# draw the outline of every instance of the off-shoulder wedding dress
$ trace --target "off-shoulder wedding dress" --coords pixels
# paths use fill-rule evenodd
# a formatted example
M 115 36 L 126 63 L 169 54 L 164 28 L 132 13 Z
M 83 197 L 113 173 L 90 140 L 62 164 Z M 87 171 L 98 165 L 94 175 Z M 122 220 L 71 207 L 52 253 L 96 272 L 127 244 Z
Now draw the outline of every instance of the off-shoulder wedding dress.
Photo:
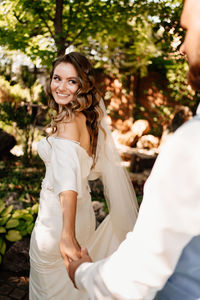
M 92 159 L 81 145 L 74 141 L 57 137 L 50 136 L 48 139 L 44 138 L 38 143 L 38 152 L 45 164 L 46 168 L 46 173 L 42 183 L 42 187 L 40 195 L 40 201 L 39 212 L 31 238 L 30 249 L 30 277 L 29 300 L 84 300 L 89 299 L 88 295 L 75 289 L 69 277 L 59 250 L 59 244 L 62 228 L 62 212 L 59 200 L 59 193 L 66 190 L 72 190 L 77 192 L 76 233 L 76 238 L 81 246 L 87 247 L 91 256 L 94 261 L 104 258 L 114 252 L 125 237 L 126 233 L 131 230 L 136 220 L 137 214 L 137 205 L 134 190 L 123 168 L 117 164 L 113 165 L 113 155 L 104 153 L 108 144 L 101 147 L 97 147 L 99 158 L 96 165 L 96 173 L 100 171 L 104 187 L 104 191 L 109 207 L 110 213 L 95 231 L 95 217 L 91 201 L 90 190 L 88 183 L 88 176 L 91 175 Z M 100 134 L 98 140 L 103 145 Z M 106 139 L 108 139 L 109 132 L 108 131 Z

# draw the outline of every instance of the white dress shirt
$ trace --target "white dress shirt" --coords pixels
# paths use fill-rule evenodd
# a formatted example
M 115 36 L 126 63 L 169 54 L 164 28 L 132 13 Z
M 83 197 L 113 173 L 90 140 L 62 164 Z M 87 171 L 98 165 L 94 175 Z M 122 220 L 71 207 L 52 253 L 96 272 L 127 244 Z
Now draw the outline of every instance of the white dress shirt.
M 167 141 L 162 148 L 144 188 L 144 195 L 137 221 L 133 231 L 128 234 L 126 240 L 121 244 L 116 252 L 109 257 L 101 261 L 94 263 L 84 263 L 77 270 L 75 274 L 75 278 L 78 288 L 87 290 L 91 300 L 105 300 L 111 299 L 122 300 L 149 300 L 153 299 L 158 290 L 162 289 L 167 280 L 173 272 L 175 268 L 183 249 L 193 237 L 200 234 L 200 124 L 200 120 L 192 119 L 179 128 Z

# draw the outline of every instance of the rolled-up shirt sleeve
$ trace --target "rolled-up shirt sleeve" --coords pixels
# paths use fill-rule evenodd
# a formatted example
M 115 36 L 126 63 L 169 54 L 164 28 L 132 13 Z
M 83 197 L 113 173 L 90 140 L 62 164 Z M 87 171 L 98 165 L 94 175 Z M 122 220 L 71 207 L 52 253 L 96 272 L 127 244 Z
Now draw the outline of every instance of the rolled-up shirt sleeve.
M 129 300 L 149 300 L 153 299 L 158 290 L 162 289 L 168 278 L 172 275 L 183 249 L 194 236 L 200 234 L 200 224 L 199 220 L 200 204 L 200 140 L 199 136 L 200 128 L 200 122 L 197 120 L 192 120 L 184 125 L 173 134 L 163 147 L 160 154 L 157 159 L 150 176 L 147 181 L 144 188 L 144 195 L 137 222 L 132 232 L 128 233 L 126 240 L 120 245 L 117 251 L 105 260 L 91 264 L 83 264 L 76 271 L 75 278 L 77 285 L 80 289 L 86 289 L 90 296 L 91 300 L 104 299 Z
M 73 141 L 62 139 L 55 139 L 52 143 L 52 168 L 53 186 L 55 194 L 58 195 L 64 191 L 71 190 L 77 192 L 79 197 L 81 194 L 81 171 L 77 145 Z

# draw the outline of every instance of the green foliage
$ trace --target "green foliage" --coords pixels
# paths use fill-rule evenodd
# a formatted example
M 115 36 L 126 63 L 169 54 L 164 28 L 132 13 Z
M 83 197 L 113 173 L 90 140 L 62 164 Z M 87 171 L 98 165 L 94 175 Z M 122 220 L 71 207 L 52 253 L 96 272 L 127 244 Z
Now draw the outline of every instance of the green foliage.
M 7 199 L 9 195 L 14 194 L 17 200 L 18 201 L 23 203 L 24 209 L 13 209 L 12 205 L 5 207 L 4 201 L 0 200 L 0 263 L 6 250 L 11 244 L 11 243 L 21 239 L 25 236 L 31 234 L 37 214 L 38 210 L 38 204 L 41 182 L 42 178 L 44 174 L 44 167 L 41 160 L 34 158 L 33 166 L 25 167 L 20 160 L 12 163 L 7 162 L 5 163 L 1 162 L 0 167 L 0 198 L 3 199 Z
M 10 83 L 1 76 L 0 79 L 1 88 L 7 96 L 8 101 L 0 103 L 0 118 L 2 123 L 9 125 L 15 124 L 19 135 L 22 137 L 22 141 L 24 144 L 23 151 L 24 149 L 24 161 L 28 161 L 32 156 L 32 143 L 34 138 L 36 125 L 38 119 L 39 113 L 39 107 L 38 103 L 40 98 L 42 89 L 41 85 L 37 83 L 35 72 L 31 73 L 25 65 L 22 69 L 21 76 L 19 79 L 19 83 L 13 85 L 11 80 Z
M 179 25 L 179 20 L 181 11 L 182 1 L 177 1 L 167 0 L 163 1 L 143 0 L 136 0 L 132 2 L 131 14 L 125 21 L 118 26 L 119 31 L 115 30 L 114 25 L 109 32 L 99 33 L 92 45 L 91 52 L 94 52 L 94 58 L 98 60 L 97 66 L 106 66 L 110 72 L 118 73 L 135 74 L 138 70 L 142 77 L 148 74 L 148 66 L 153 64 L 154 59 L 160 56 L 163 61 L 177 48 L 178 44 L 182 37 L 183 32 Z
M 21 87 L 19 83 L 14 85 L 14 86 L 2 76 L 1 75 L 0 80 L 1 89 L 3 89 L 8 95 L 9 100 L 16 103 L 23 101 L 30 101 L 30 94 L 28 89 L 24 88 Z
M 24 154 L 24 161 L 26 162 L 31 158 L 32 154 L 32 148 L 30 148 L 30 141 L 33 140 L 34 133 L 35 129 L 35 124 L 37 112 L 37 110 L 29 104 L 27 103 L 22 102 L 18 105 L 17 103 L 13 102 L 6 102 L 4 103 L 0 103 L 0 115 L 1 121 L 2 121 L 6 124 L 11 124 L 15 123 L 17 126 L 18 133 L 20 129 L 23 135 L 24 133 L 24 148 L 23 146 Z
M 18 49 L 30 56 L 33 61 L 40 60 L 43 65 L 49 65 L 52 60 L 55 56 L 56 52 L 59 54 L 64 53 L 65 48 L 71 45 L 78 46 L 82 44 L 88 44 L 89 38 L 96 39 L 98 33 L 108 34 L 110 30 L 120 32 L 119 24 L 124 25 L 132 14 L 132 5 L 126 0 L 119 1 L 117 0 L 112 1 L 86 0 L 74 0 L 42 1 L 36 0 L 32 2 L 25 0 L 7 0 L 0 3 L 0 9 L 1 17 L 0 28 L 0 44 L 8 46 L 11 49 Z
M 143 77 L 147 75 L 148 71 L 148 67 L 152 62 L 153 58 L 158 56 L 161 54 L 161 50 L 156 44 L 156 39 L 153 32 L 152 25 L 147 16 L 138 16 L 134 18 L 131 24 L 132 29 L 128 34 L 129 38 L 127 42 L 123 46 L 120 50 L 121 58 L 119 68 L 128 75 L 133 74 L 139 72 L 140 76 Z
M 8 246 L 9 246 L 10 242 L 15 242 L 21 240 L 24 236 L 29 235 L 31 234 L 38 211 L 38 204 L 35 204 L 31 207 L 21 210 L 17 210 L 13 209 L 13 205 L 11 205 L 7 207 L 5 207 L 3 200 L 0 200 L 0 264 L 2 260 L 2 257 L 5 253 Z
M 172 65 L 167 67 L 167 73 L 166 75 L 169 83 L 168 85 L 170 89 L 170 95 L 171 97 L 174 101 L 183 105 L 189 106 L 191 109 L 195 104 L 195 93 L 190 86 L 187 85 L 187 78 L 188 66 L 187 62 L 183 61 L 184 60 L 179 59 Z
M 32 166 L 29 160 L 29 165 L 27 168 L 19 159 L 15 162 L 11 163 L 7 162 L 1 162 L 0 167 L 0 199 L 8 197 L 8 193 L 15 193 L 16 197 L 19 201 L 22 201 L 24 206 L 29 206 L 39 201 L 39 197 L 41 185 L 42 178 L 44 177 L 44 166 L 42 160 L 34 156 L 32 160 Z
M 3 72 L 9 83 L 8 89 L 15 102 L 26 104 L 16 107 L 13 103 L 10 108 L 5 106 L 2 110 L 3 118 L 11 123 L 14 115 L 18 121 L 17 127 L 22 128 L 24 135 L 24 152 L 27 159 L 31 157 L 29 146 L 34 135 L 34 110 L 27 105 L 29 101 L 35 104 L 42 100 L 45 104 L 45 97 L 42 90 L 37 100 L 34 94 L 34 82 L 37 87 L 37 66 L 44 66 L 48 69 L 54 57 L 64 53 L 65 49 L 71 45 L 76 49 L 86 54 L 94 64 L 95 68 L 100 68 L 112 75 L 123 78 L 128 95 L 132 93 L 136 106 L 135 111 L 129 113 L 136 119 L 146 117 L 146 112 L 141 110 L 138 101 L 141 92 L 140 79 L 148 75 L 150 71 L 154 70 L 161 73 L 160 81 L 166 81 L 166 85 L 161 87 L 162 92 L 166 91 L 169 101 L 194 107 L 194 94 L 187 84 L 186 80 L 187 64 L 182 61 L 177 52 L 183 36 L 183 31 L 180 27 L 179 22 L 183 2 L 179 0 L 129 0 L 112 0 L 71 0 L 43 1 L 35 0 L 31 2 L 27 0 L 5 0 L 0 3 L 0 13 L 2 17 L 0 23 L 0 45 L 4 45 L 6 49 L 19 50 L 29 56 L 35 65 L 30 73 L 28 66 L 23 66 L 19 78 L 13 78 L 11 72 L 11 65 L 5 55 Z M 169 107 L 154 107 L 151 118 L 156 123 L 151 132 L 161 136 L 163 123 L 170 117 L 166 112 Z M 134 77 L 134 84 L 128 84 L 130 77 Z M 24 89 L 18 95 L 15 91 L 20 87 Z M 23 117 L 19 119 L 16 110 Z M 117 113 L 111 111 L 111 115 Z
M 2 121 L 8 124 L 13 124 L 11 123 L 16 122 L 18 128 L 21 129 L 25 130 L 31 123 L 32 125 L 34 121 L 36 116 L 37 111 L 36 110 L 33 112 L 29 113 L 29 107 L 27 104 L 23 103 L 22 103 L 19 105 L 13 102 L 6 102 L 4 103 L 0 103 L 0 116 Z

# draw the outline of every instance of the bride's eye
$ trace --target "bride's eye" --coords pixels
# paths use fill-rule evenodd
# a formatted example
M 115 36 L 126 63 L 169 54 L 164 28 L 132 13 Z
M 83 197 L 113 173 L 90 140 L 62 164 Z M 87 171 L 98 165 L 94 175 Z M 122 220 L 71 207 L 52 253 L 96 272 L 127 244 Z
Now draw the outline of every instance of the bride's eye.
M 53 75 L 53 80 L 59 81 L 60 79 L 60 77 L 56 75 L 54 77 Z
M 77 81 L 73 79 L 71 79 L 70 78 L 69 83 L 73 85 L 77 84 Z

